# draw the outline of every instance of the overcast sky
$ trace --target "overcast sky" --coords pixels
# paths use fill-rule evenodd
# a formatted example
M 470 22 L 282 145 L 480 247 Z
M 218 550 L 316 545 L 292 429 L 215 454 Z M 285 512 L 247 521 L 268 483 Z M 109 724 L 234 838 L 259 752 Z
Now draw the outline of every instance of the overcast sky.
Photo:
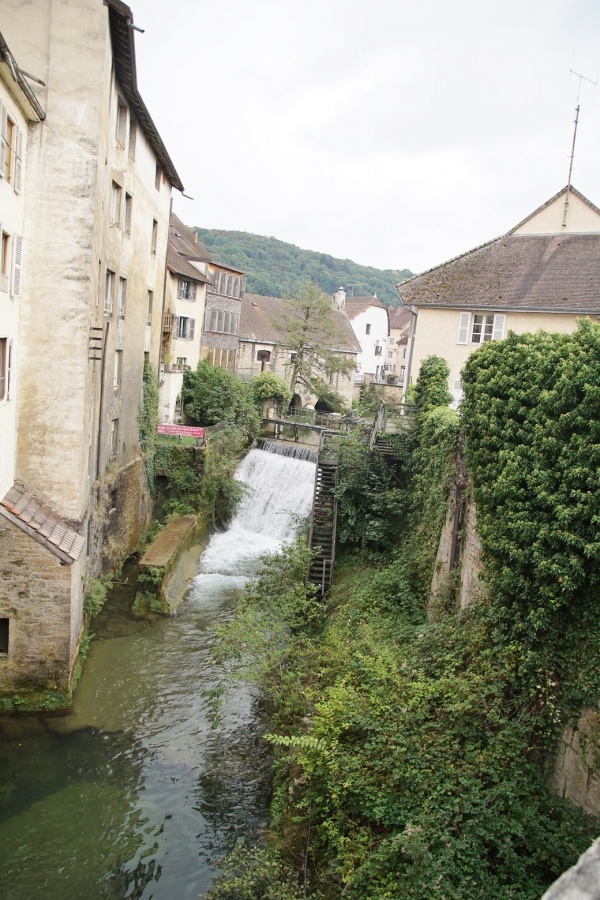
M 136 35 L 138 86 L 192 201 L 175 194 L 174 209 L 187 224 L 260 233 L 366 265 L 422 271 L 505 232 L 566 185 L 579 83 L 571 68 L 597 83 L 600 73 L 600 2 L 594 0 L 242 0 L 129 0 L 136 24 L 146 32 Z M 584 81 L 572 184 L 600 206 L 600 89 Z

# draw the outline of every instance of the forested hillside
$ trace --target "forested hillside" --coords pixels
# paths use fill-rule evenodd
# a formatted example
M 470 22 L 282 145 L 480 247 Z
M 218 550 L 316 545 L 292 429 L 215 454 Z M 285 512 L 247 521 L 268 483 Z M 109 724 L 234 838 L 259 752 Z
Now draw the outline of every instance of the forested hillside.
M 394 285 L 414 274 L 408 270 L 382 270 L 333 257 L 327 254 L 303 249 L 276 239 L 244 232 L 208 229 L 196 227 L 194 229 L 215 260 L 241 269 L 247 274 L 247 292 L 267 296 L 293 296 L 299 283 L 308 280 L 315 282 L 327 293 L 332 293 L 342 285 L 350 295 L 371 295 L 375 293 L 387 305 L 397 307 L 399 299 Z

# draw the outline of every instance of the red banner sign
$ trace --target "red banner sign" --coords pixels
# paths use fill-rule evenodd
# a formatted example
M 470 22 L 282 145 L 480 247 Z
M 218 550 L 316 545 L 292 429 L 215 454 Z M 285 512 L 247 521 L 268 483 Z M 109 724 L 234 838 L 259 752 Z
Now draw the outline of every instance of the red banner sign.
M 159 424 L 156 430 L 158 434 L 187 436 L 191 437 L 200 438 L 204 438 L 205 429 L 202 427 L 197 427 L 172 424 Z

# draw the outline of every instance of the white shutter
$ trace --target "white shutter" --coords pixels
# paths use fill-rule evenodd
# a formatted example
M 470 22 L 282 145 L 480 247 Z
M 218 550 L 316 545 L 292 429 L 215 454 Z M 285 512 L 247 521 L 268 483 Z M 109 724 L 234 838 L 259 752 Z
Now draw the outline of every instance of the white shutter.
M 16 193 L 21 193 L 22 171 L 23 134 L 22 131 L 18 128 L 16 138 L 15 162 L 14 181 L 14 189 Z
M 9 339 L 8 343 L 7 358 L 6 381 L 6 392 L 5 396 L 7 400 L 11 400 L 11 376 L 12 360 L 13 340 Z
M 23 240 L 21 235 L 14 234 L 13 237 L 13 259 L 12 282 L 12 292 L 13 296 L 20 296 L 21 290 L 22 247 Z
M 191 341 L 194 337 L 195 329 L 195 319 L 190 319 L 188 320 L 189 324 L 189 330 L 188 337 Z
M 469 330 L 471 315 L 469 312 L 461 312 L 459 315 L 459 322 L 457 340 L 457 344 L 468 344 Z
M 494 321 L 492 339 L 495 340 L 500 340 L 504 338 L 505 322 L 506 318 L 506 314 L 494 314 Z
M 0 178 L 6 177 L 6 170 L 8 143 L 8 121 L 6 108 L 0 102 Z

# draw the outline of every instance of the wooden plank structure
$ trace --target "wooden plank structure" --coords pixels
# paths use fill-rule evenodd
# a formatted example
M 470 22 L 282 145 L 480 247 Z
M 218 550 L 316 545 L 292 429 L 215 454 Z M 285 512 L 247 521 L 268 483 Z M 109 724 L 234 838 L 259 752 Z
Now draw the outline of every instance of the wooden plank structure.
M 339 453 L 335 440 L 336 433 L 324 432 L 321 437 L 317 461 L 309 542 L 309 547 L 316 552 L 309 567 L 306 583 L 316 585 L 318 596 L 323 598 L 331 586 L 334 566 L 337 519 L 337 501 L 334 491 L 338 481 Z

